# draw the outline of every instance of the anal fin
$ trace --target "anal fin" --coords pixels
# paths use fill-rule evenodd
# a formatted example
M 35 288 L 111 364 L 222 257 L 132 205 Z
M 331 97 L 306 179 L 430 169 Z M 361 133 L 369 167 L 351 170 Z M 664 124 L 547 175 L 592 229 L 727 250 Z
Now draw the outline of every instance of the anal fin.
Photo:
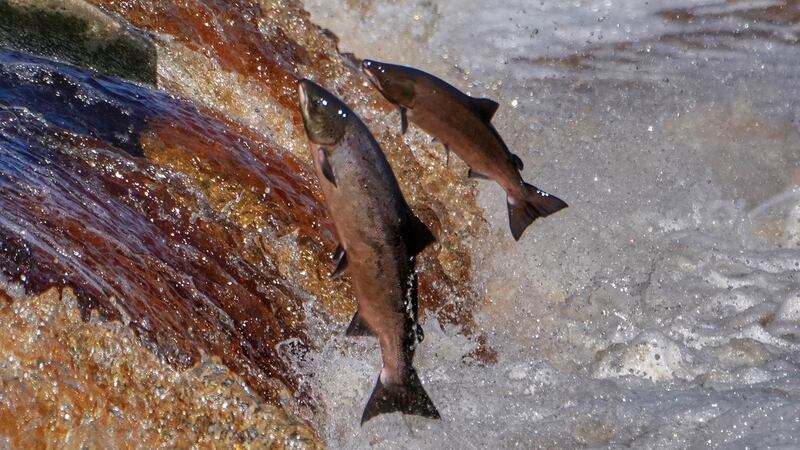
M 361 318 L 358 311 L 354 315 L 347 329 L 345 334 L 348 336 L 374 336 L 374 335 Z

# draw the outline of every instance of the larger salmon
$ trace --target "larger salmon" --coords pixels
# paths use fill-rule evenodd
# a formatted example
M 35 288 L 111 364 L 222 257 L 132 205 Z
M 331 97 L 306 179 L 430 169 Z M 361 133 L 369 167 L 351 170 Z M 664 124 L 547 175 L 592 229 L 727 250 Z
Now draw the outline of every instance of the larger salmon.
M 359 308 L 348 330 L 348 334 L 357 334 L 365 328 L 378 338 L 382 354 L 383 366 L 374 389 L 363 412 L 361 424 L 379 414 L 396 411 L 439 419 L 439 413 L 424 389 L 412 364 L 414 352 L 419 338 L 416 314 L 417 296 L 414 257 L 435 240 L 426 226 L 415 216 L 402 195 L 396 179 L 381 149 L 364 123 L 339 99 L 315 83 L 304 79 L 299 84 L 301 110 L 307 135 L 312 142 L 315 168 L 340 242 L 338 273 L 346 268 L 351 279 Z

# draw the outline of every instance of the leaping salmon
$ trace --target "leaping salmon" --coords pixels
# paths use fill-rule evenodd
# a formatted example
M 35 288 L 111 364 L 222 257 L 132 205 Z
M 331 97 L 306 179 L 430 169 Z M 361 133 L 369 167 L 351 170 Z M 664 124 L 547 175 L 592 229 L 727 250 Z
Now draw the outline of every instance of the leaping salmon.
M 362 67 L 368 78 L 387 99 L 399 107 L 401 115 L 401 132 L 405 134 L 409 120 L 443 143 L 448 153 L 452 149 L 470 168 L 468 177 L 492 179 L 506 190 L 510 229 L 515 240 L 519 240 L 526 228 L 537 218 L 548 216 L 568 206 L 564 201 L 525 182 L 519 173 L 524 167 L 519 157 L 511 153 L 490 121 L 500 105 L 489 99 L 471 97 L 444 81 L 432 75 L 414 68 L 367 60 L 363 60 Z
M 336 274 L 346 271 L 350 276 L 359 308 L 348 329 L 348 335 L 370 333 L 378 337 L 382 354 L 383 366 L 374 389 L 363 412 L 361 424 L 377 415 L 396 411 L 438 419 L 439 413 L 424 389 L 412 364 L 415 348 L 421 337 L 416 315 L 417 299 L 414 257 L 435 240 L 429 229 L 415 216 L 405 200 L 390 166 L 378 144 L 364 123 L 339 99 L 312 81 L 304 79 L 299 82 L 300 107 L 307 135 L 313 144 L 315 169 L 323 191 L 328 210 L 333 219 L 340 244 L 336 253 L 337 265 Z

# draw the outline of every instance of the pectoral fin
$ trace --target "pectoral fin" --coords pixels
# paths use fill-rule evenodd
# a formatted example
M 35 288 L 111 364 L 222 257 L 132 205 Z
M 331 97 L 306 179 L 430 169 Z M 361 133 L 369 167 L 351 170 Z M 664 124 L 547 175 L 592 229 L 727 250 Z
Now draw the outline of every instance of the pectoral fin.
M 404 134 L 406 133 L 408 128 L 407 109 L 403 107 L 400 108 L 401 120 L 401 133 Z
M 326 150 L 322 147 L 318 148 L 318 155 L 320 162 L 322 172 L 325 178 L 336 187 L 337 185 L 333 171 L 328 158 L 328 154 Z
M 450 149 L 448 145 L 442 142 L 436 138 L 434 136 L 433 141 L 433 143 L 438 143 L 442 145 L 444 147 L 446 156 L 445 161 L 446 168 L 449 165 Z
M 468 178 L 473 179 L 482 179 L 487 180 L 490 178 L 489 177 L 478 172 L 477 172 L 470 168 L 468 172 Z
M 334 259 L 335 269 L 331 272 L 330 277 L 332 279 L 338 279 L 343 274 L 347 267 L 348 263 L 347 255 L 344 249 L 340 243 L 336 249 L 334 255 Z
M 473 111 L 480 117 L 487 121 L 487 122 L 491 122 L 494 115 L 499 107 L 498 103 L 490 99 L 484 98 L 472 98 L 471 101 Z

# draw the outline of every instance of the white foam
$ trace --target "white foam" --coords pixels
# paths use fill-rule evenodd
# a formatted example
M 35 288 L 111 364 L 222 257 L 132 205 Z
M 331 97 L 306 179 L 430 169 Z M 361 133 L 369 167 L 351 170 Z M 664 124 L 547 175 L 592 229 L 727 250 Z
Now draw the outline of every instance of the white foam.
M 334 448 L 574 448 L 578 447 L 687 448 L 797 448 L 800 444 L 800 388 L 797 353 L 800 348 L 800 196 L 797 189 L 800 103 L 796 47 L 785 47 L 779 39 L 736 39 L 747 25 L 768 31 L 767 36 L 796 36 L 796 31 L 776 23 L 752 23 L 741 12 L 776 2 L 670 2 L 669 8 L 705 5 L 703 11 L 725 15 L 686 23 L 655 16 L 664 2 L 583 0 L 578 2 L 474 0 L 333 2 L 308 0 L 313 19 L 340 35 L 342 48 L 364 57 L 414 65 L 441 75 L 473 95 L 493 98 L 502 105 L 493 122 L 509 146 L 525 163 L 524 179 L 571 204 L 569 208 L 547 219 L 537 220 L 517 244 L 510 238 L 504 192 L 492 182 L 480 182 L 479 204 L 484 210 L 491 232 L 470 242 L 475 263 L 474 285 L 487 296 L 478 321 L 498 355 L 497 365 L 476 366 L 461 358 L 471 350 L 470 342 L 456 332 L 425 324 L 426 336 L 416 360 L 423 383 L 442 414 L 442 422 L 397 416 L 380 417 L 359 429 L 357 419 L 377 373 L 379 357 L 375 344 L 336 339 L 317 358 L 316 390 L 330 407 L 321 424 L 322 434 Z M 591 52 L 593 71 L 533 61 L 543 57 L 561 58 Z M 428 139 L 412 125 L 406 141 L 422 146 Z M 684 37 L 698 46 L 677 44 L 669 36 Z

